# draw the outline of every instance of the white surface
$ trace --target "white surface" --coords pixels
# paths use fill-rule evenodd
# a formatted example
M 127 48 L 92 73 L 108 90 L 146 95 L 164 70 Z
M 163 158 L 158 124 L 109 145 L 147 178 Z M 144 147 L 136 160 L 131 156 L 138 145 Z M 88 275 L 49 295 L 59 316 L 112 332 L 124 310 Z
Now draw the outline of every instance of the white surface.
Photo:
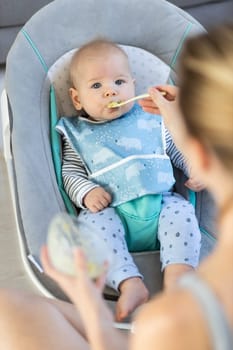
M 4 83 L 4 78 L 5 68 L 0 66 L 0 96 L 1 94 L 3 89 Z M 2 151 L 3 147 L 2 132 L 2 128 L 1 113 L 1 109 L 0 111 L 0 151 Z

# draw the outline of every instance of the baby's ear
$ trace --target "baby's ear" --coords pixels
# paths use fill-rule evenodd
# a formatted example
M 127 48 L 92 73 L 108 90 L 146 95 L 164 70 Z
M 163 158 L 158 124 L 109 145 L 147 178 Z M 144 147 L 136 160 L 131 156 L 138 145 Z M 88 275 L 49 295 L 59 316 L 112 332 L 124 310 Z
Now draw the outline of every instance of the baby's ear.
M 70 96 L 73 104 L 76 110 L 80 110 L 82 109 L 82 105 L 81 104 L 78 96 L 78 92 L 77 89 L 73 88 L 70 88 L 69 91 Z
M 133 80 L 134 85 L 136 85 L 136 79 L 134 77 Z

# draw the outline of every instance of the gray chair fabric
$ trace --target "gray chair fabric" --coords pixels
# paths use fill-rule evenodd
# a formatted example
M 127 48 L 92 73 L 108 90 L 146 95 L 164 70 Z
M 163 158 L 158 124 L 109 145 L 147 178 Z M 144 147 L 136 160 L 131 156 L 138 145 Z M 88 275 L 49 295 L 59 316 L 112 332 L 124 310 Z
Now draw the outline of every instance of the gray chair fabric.
M 65 211 L 65 207 L 57 185 L 52 158 L 50 144 L 49 115 L 50 81 L 47 72 L 56 60 L 66 52 L 81 45 L 85 42 L 98 36 L 103 36 L 124 45 L 131 45 L 142 48 L 152 53 L 160 58 L 171 67 L 171 78 L 175 83 L 176 79 L 177 64 L 183 43 L 188 36 L 197 34 L 204 30 L 202 26 L 189 15 L 173 5 L 163 0 L 109 0 L 84 0 L 56 0 L 47 5 L 33 16 L 26 24 L 18 35 L 7 57 L 6 70 L 6 87 L 11 113 L 11 137 L 16 189 L 15 195 L 18 206 L 18 218 L 21 228 L 21 233 L 25 243 L 25 254 L 31 254 L 39 261 L 39 253 L 41 245 L 46 241 L 47 228 L 52 217 L 60 211 Z M 143 253 L 136 258 L 146 275 L 152 290 L 156 291 L 161 288 L 161 278 L 158 253 L 151 254 Z M 200 222 L 207 231 L 214 232 L 213 221 L 214 212 L 212 202 L 207 193 L 203 192 L 199 196 L 197 203 L 197 213 Z M 63 295 L 51 281 L 32 266 L 37 278 L 55 295 L 63 299 Z M 207 249 L 211 250 L 212 240 Z M 179 189 L 183 191 L 181 184 Z M 147 261 L 147 255 L 151 255 Z
M 0 7 L 0 64 L 4 64 L 6 59 L 7 54 L 17 34 L 29 18 L 37 11 L 51 1 L 47 0 L 0 0 Z M 183 9 L 200 22 L 207 30 L 210 26 L 227 21 L 232 21 L 233 9 L 233 4 L 232 0 L 170 0 L 170 2 Z
M 1 0 L 0 3 L 0 60 L 0 64 L 3 64 L 5 62 L 7 54 L 17 34 L 21 28 L 29 19 L 29 18 L 41 8 L 52 1 L 47 0 L 19 0 L 21 1 L 15 0 Z

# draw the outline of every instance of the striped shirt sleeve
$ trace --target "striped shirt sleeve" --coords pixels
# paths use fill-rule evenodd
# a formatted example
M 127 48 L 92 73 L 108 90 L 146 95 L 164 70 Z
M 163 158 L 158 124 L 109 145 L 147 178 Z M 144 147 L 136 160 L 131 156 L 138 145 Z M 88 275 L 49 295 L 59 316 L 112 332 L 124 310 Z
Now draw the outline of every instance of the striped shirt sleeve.
M 88 174 L 85 166 L 79 155 L 73 149 L 64 136 L 63 138 L 63 147 L 62 168 L 62 172 L 63 184 L 66 191 L 73 203 L 78 207 L 84 209 L 83 200 L 84 196 L 91 190 L 99 186 L 91 181 L 88 180 Z
M 168 130 L 166 128 L 165 130 L 166 149 L 166 152 L 169 157 L 171 161 L 175 166 L 183 171 L 186 176 L 188 176 L 188 169 L 187 162 L 185 158 L 181 152 L 179 151 L 174 143 L 170 134 Z

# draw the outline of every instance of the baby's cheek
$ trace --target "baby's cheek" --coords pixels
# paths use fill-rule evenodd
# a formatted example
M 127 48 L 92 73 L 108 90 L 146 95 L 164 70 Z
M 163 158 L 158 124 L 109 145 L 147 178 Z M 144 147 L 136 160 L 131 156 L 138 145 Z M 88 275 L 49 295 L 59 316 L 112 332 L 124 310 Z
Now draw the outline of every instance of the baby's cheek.
M 128 112 L 133 108 L 135 102 L 131 102 L 129 103 L 122 107 L 124 107 L 124 113 L 123 114 L 127 113 Z

